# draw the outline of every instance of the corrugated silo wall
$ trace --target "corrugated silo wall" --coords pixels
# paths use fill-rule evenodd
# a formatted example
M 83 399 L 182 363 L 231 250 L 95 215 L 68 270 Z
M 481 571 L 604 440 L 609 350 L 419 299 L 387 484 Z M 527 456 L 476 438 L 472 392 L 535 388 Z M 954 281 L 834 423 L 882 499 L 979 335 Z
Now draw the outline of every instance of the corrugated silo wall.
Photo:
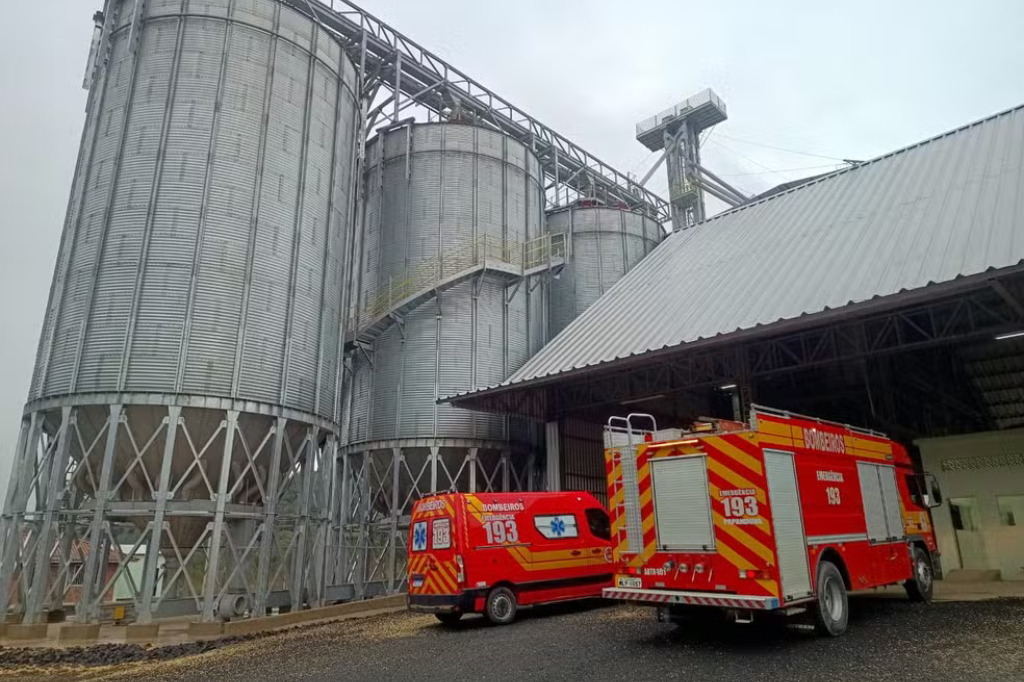
M 524 145 L 498 132 L 463 124 L 423 124 L 398 127 L 369 142 L 367 154 L 366 197 L 357 313 L 365 324 L 406 295 L 474 268 L 484 258 L 521 266 L 522 244 L 542 233 L 543 201 L 540 163 Z M 436 404 L 437 398 L 499 383 L 524 363 L 543 344 L 543 302 L 538 290 L 531 295 L 528 284 L 502 274 L 482 273 L 442 290 L 438 296 L 430 295 L 404 314 L 401 324 L 393 324 L 353 354 L 353 381 L 347 440 L 350 446 L 413 439 L 431 439 L 447 448 L 442 454 L 453 467 L 468 447 L 504 448 L 503 443 L 530 444 L 530 429 L 523 422 Z M 469 439 L 464 448 L 448 449 L 452 439 Z
M 559 278 L 550 282 L 549 315 L 549 338 L 553 338 L 581 314 L 659 244 L 666 234 L 661 225 L 645 215 L 609 207 L 570 207 L 548 213 L 546 223 L 547 231 L 552 234 L 566 234 L 568 238 L 569 256 Z
M 183 4 L 183 0 L 149 0 L 138 41 L 138 60 L 132 59 L 131 26 L 135 2 L 120 0 L 112 13 L 117 21 L 104 88 L 93 95 L 29 399 L 76 393 L 138 392 L 219 396 L 279 404 L 335 420 L 342 299 L 344 292 L 343 258 L 349 241 L 352 157 L 357 117 L 355 69 L 334 40 L 305 17 L 274 2 L 211 0 Z
M 147 555 L 202 557 L 177 574 L 179 592 L 186 573 L 201 586 L 203 619 L 210 620 L 226 575 L 257 575 L 265 590 L 250 593 L 259 612 L 269 591 L 288 583 L 297 609 L 305 594 L 319 595 L 314 570 L 292 582 L 288 565 L 326 523 L 329 467 L 312 465 L 333 450 L 340 410 L 339 370 L 346 305 L 359 106 L 356 69 L 332 34 L 304 15 L 275 0 L 108 0 L 82 140 L 23 423 L 13 486 L 32 479 L 36 449 L 58 442 L 53 467 L 68 466 L 51 479 L 67 486 L 50 505 L 60 510 L 31 531 L 45 551 L 85 539 L 98 548 L 103 527 L 134 522 Z M 265 550 L 232 555 L 223 538 L 259 524 Z M 278 524 L 300 538 L 287 553 L 268 551 Z M 153 597 L 152 572 L 134 598 L 147 617 Z M 9 496 L 13 506 L 44 505 L 40 489 Z M 110 507 L 117 500 L 139 504 L 136 513 Z M 44 587 L 32 593 L 58 595 L 58 588 Z M 205 549 L 191 553 L 192 543 L 206 543 Z

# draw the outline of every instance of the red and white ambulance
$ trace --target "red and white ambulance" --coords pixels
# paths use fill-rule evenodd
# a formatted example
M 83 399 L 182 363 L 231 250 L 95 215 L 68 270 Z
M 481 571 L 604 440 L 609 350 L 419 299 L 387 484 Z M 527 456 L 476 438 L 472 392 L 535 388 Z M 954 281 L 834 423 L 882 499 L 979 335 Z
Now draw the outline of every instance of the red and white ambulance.
M 753 405 L 749 424 L 711 420 L 688 430 L 659 430 L 649 414 L 610 419 L 605 438 L 614 557 L 617 563 L 616 585 L 604 591 L 605 597 L 659 606 L 659 619 L 677 622 L 713 611 L 747 623 L 758 613 L 813 614 L 819 631 L 835 636 L 848 629 L 847 592 L 902 583 L 913 600 L 930 600 L 938 555 L 928 508 L 942 503 L 934 477 L 916 471 L 905 449 L 881 433 Z
M 519 607 L 558 601 L 601 596 L 602 589 L 612 585 L 613 564 L 608 513 L 597 499 L 585 492 L 546 493 L 444 494 L 421 498 L 413 507 L 408 544 L 408 605 L 411 610 L 434 613 L 443 624 L 455 624 L 465 613 L 483 613 L 494 624 L 512 623 Z

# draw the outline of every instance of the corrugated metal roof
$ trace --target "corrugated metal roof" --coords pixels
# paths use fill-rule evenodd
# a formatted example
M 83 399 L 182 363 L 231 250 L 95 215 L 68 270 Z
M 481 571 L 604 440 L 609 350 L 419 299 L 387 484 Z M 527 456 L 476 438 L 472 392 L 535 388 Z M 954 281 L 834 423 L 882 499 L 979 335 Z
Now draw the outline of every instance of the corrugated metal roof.
M 716 216 L 691 229 L 673 235 L 501 386 L 521 384 L 579 369 L 885 297 L 1024 262 L 1024 109 L 1023 105 L 921 143 Z

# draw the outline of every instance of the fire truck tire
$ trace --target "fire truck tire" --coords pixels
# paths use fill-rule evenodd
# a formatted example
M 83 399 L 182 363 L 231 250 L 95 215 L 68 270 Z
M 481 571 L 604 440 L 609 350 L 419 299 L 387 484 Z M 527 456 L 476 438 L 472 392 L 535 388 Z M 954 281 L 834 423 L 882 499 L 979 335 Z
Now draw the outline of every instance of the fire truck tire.
M 462 614 L 461 612 L 444 612 L 442 613 L 436 613 L 435 616 L 441 624 L 448 627 L 456 625 L 461 620 Z
M 911 601 L 918 602 L 931 602 L 934 584 L 932 563 L 929 553 L 920 547 L 914 547 L 914 556 L 913 577 L 905 582 L 904 586 Z
M 815 611 L 815 622 L 816 630 L 821 634 L 834 637 L 844 634 L 847 630 L 849 613 L 847 592 L 841 572 L 832 562 L 825 560 L 820 562 L 817 573 L 817 599 Z
M 506 625 L 512 623 L 515 619 L 517 608 L 517 601 L 515 595 L 509 588 L 500 586 L 493 589 L 488 595 L 485 607 L 485 614 L 489 621 L 496 625 Z

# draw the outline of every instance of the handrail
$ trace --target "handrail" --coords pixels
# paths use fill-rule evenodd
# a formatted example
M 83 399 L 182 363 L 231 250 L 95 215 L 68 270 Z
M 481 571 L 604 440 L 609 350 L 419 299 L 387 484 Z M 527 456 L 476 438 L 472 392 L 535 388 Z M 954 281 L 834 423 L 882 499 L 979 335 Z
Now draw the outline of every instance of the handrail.
M 370 291 L 357 315 L 354 326 L 360 330 L 396 308 L 403 301 L 421 291 L 428 290 L 445 280 L 485 264 L 489 261 L 504 263 L 520 270 L 520 274 L 539 267 L 555 263 L 557 259 L 566 257 L 566 236 L 562 234 L 549 234 L 522 243 L 485 235 L 461 243 L 433 258 L 423 260 L 410 266 L 399 276 L 390 277 L 388 282 Z

